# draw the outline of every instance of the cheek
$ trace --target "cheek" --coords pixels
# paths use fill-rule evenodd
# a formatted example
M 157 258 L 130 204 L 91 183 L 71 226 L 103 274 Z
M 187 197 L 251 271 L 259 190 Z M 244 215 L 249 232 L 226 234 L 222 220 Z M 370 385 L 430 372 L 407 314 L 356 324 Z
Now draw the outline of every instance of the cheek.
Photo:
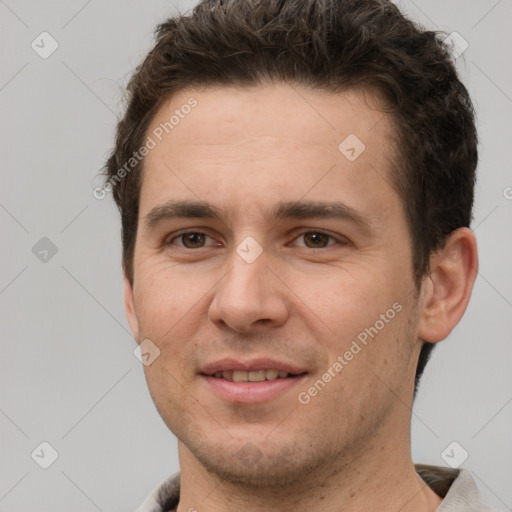
M 328 279 L 296 279 L 296 285 L 302 287 L 303 293 L 307 290 L 311 292 L 306 303 L 312 305 L 310 312 L 303 309 L 302 319 L 309 319 L 311 332 L 317 332 L 317 341 L 324 351 L 323 367 L 318 371 L 320 377 L 330 369 L 336 374 L 329 387 L 334 391 L 330 398 L 343 397 L 350 403 L 356 403 L 366 396 L 372 404 L 386 389 L 379 381 L 379 377 L 386 383 L 393 387 L 399 383 L 399 378 L 406 370 L 414 343 L 413 321 L 414 311 L 405 291 L 396 279 L 391 286 L 379 278 L 378 272 L 356 274 L 338 272 Z M 337 371 L 334 366 L 336 362 L 342 365 L 342 369 Z M 329 332 L 324 336 L 324 326 L 328 326 Z
M 380 420 L 397 402 L 397 397 L 403 396 L 403 391 L 407 386 L 408 373 L 410 366 L 410 349 L 404 346 L 407 338 L 407 321 L 397 316 L 374 336 L 368 336 L 366 345 L 362 343 L 354 336 L 340 337 L 337 344 L 329 347 L 329 363 L 303 390 L 302 401 L 309 400 L 308 404 L 303 406 L 309 412 L 311 417 L 318 416 L 323 422 L 335 425 L 341 440 L 347 432 L 352 432 L 357 436 L 373 429 Z M 343 361 L 341 371 L 336 371 L 335 362 L 341 363 L 339 357 Z M 329 367 L 335 376 L 329 376 Z M 360 347 L 354 349 L 353 341 Z M 407 314 L 402 310 L 400 314 Z
M 409 397 L 403 395 L 405 389 L 408 394 L 414 374 L 415 361 L 413 357 L 416 345 L 415 308 L 403 298 L 401 302 L 396 301 L 391 308 L 385 311 L 383 316 L 373 323 L 372 327 L 364 332 L 368 334 L 365 347 L 361 353 L 365 384 L 367 388 L 367 393 L 374 403 L 395 403 L 401 395 L 405 404 Z
M 137 315 L 141 326 L 142 334 L 148 337 L 154 337 L 162 342 L 166 339 L 175 337 L 172 332 L 177 328 L 183 329 L 187 324 L 188 319 L 196 315 L 203 305 L 202 301 L 210 287 L 205 281 L 204 276 L 195 275 L 189 271 L 182 271 L 170 266 L 159 264 L 148 266 L 141 265 L 141 271 L 134 291 Z
M 320 330 L 327 333 L 326 341 L 334 348 L 341 350 L 367 328 L 373 326 L 380 316 L 392 307 L 398 293 L 380 280 L 381 272 L 359 265 L 345 265 L 345 268 L 332 268 L 325 272 L 314 275 L 305 275 L 298 272 L 290 275 L 288 279 L 297 298 L 294 305 L 303 319 L 309 318 L 311 322 L 311 328 L 316 331 Z

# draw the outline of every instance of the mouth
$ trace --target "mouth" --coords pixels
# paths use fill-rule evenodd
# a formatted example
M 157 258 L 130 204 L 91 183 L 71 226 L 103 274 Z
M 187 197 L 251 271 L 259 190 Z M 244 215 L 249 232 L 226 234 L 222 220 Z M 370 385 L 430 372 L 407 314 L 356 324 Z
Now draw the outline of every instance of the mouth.
M 245 362 L 235 361 L 230 358 L 205 366 L 200 374 L 213 392 L 222 399 L 229 402 L 250 404 L 268 401 L 284 393 L 289 390 L 305 378 L 308 372 L 297 366 L 267 359 L 262 359 Z
M 236 370 L 218 371 L 211 375 L 205 375 L 213 378 L 226 380 L 232 382 L 254 382 L 271 381 L 279 379 L 284 379 L 305 374 L 307 372 L 296 374 L 275 369 L 266 369 L 262 370 L 256 370 L 250 371 Z

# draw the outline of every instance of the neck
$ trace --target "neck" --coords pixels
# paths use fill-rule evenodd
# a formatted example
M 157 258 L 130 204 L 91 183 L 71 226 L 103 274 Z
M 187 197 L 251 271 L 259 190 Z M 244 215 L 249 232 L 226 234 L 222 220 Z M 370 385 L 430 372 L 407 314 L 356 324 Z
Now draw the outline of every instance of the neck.
M 335 458 L 304 477 L 286 486 L 253 486 L 225 480 L 207 471 L 180 441 L 179 448 L 181 475 L 180 501 L 178 512 L 198 511 L 203 512 L 233 512 L 243 510 L 249 512 L 304 510 L 315 512 L 328 510 L 348 512 L 375 510 L 382 512 L 434 512 L 443 500 L 429 488 L 416 472 L 411 458 L 409 428 L 398 429 L 396 423 L 379 432 L 365 443 L 363 453 Z

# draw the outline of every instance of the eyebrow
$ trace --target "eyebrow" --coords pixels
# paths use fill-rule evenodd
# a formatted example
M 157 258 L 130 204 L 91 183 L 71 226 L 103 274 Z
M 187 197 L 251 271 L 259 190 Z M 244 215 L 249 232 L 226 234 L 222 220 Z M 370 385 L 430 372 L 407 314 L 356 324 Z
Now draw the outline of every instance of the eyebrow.
M 268 212 L 267 217 L 271 222 L 283 219 L 307 219 L 311 218 L 334 219 L 348 221 L 356 225 L 365 233 L 370 234 L 374 228 L 374 223 L 363 213 L 341 202 L 335 201 L 300 201 L 279 202 Z M 224 211 L 209 202 L 185 200 L 179 201 L 172 200 L 155 207 L 144 217 L 144 225 L 147 230 L 153 229 L 160 223 L 177 218 L 204 218 L 224 220 L 230 217 L 231 210 Z

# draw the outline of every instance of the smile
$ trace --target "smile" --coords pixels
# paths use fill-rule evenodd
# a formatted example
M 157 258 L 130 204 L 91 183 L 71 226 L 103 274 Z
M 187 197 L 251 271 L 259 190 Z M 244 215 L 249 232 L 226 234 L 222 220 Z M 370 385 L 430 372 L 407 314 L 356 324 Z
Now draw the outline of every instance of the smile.
M 212 376 L 217 379 L 222 379 L 233 382 L 259 382 L 267 380 L 268 381 L 287 378 L 295 375 L 285 371 L 280 371 L 276 369 L 267 369 L 269 370 L 246 371 L 237 370 L 231 371 L 219 371 Z

